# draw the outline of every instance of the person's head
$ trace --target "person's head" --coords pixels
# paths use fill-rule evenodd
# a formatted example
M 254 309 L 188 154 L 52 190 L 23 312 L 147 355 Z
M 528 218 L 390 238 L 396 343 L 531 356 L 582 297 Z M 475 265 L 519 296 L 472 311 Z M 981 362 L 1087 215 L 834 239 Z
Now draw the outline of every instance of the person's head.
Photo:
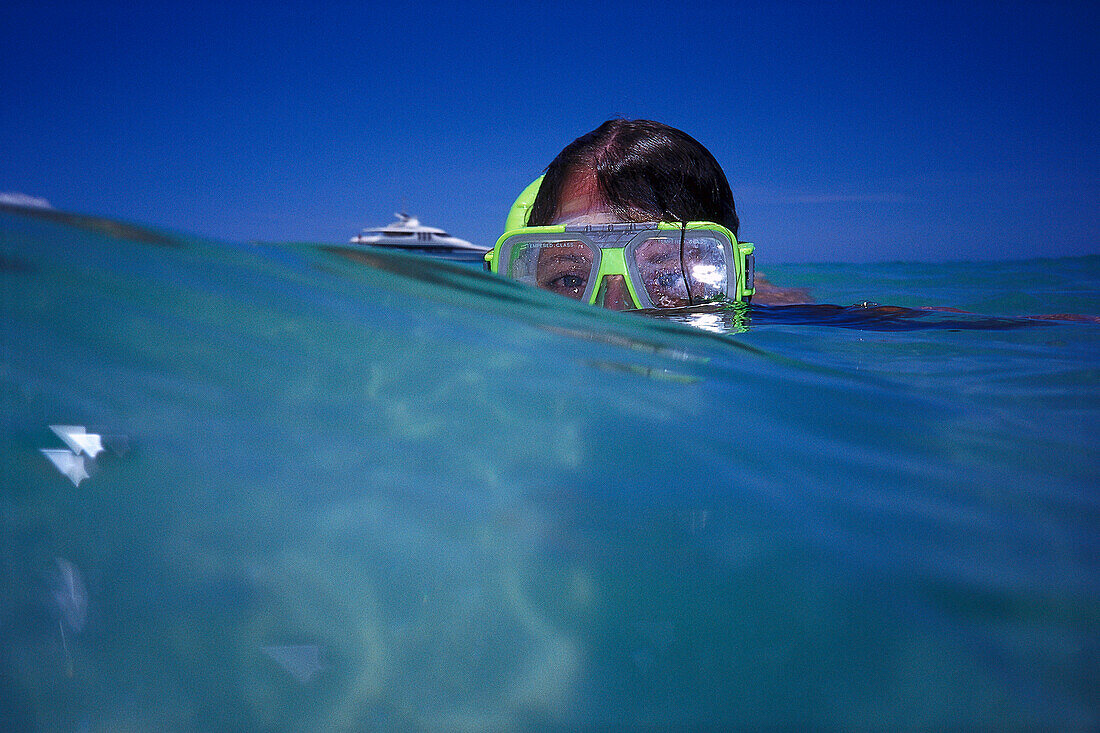
M 709 221 L 723 225 L 736 236 L 739 224 L 731 189 L 724 173 L 712 154 L 691 136 L 675 128 L 654 121 L 613 119 L 573 141 L 550 164 L 532 206 L 527 224 L 533 226 L 577 222 L 586 223 L 659 221 L 670 222 Z
M 752 273 L 753 244 L 737 242 L 738 221 L 731 189 L 720 166 L 708 150 L 688 134 L 657 122 L 615 119 L 570 143 L 516 201 L 505 224 L 506 232 L 486 256 L 487 268 L 550 291 L 613 309 L 681 307 L 722 299 L 748 301 L 753 292 Z

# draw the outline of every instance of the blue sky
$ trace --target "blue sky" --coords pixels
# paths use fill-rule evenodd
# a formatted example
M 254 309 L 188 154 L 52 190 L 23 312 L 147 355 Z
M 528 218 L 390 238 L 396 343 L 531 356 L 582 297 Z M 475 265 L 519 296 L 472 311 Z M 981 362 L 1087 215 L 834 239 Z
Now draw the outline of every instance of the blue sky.
M 283 3 L 62 3 L 9 1 L 0 8 L 0 189 L 46 198 L 53 206 L 225 239 L 344 241 L 363 227 L 387 223 L 403 203 L 423 221 L 485 246 L 494 242 L 513 197 L 569 142 L 610 117 L 652 118 L 682 128 L 709 148 L 724 167 L 735 192 L 744 238 L 756 242 L 758 262 L 995 259 L 1100 253 L 1100 146 L 1097 139 L 1100 2 L 657 3 L 650 0 L 542 3 Z

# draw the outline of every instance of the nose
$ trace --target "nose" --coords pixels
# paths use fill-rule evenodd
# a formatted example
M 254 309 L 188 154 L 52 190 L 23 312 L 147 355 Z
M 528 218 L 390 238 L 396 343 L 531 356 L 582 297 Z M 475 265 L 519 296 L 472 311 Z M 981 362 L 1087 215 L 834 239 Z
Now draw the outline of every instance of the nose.
M 599 297 L 596 302 L 606 308 L 619 311 L 633 308 L 633 303 L 623 275 L 608 275 L 604 280 L 601 286 L 603 293 L 602 301 Z

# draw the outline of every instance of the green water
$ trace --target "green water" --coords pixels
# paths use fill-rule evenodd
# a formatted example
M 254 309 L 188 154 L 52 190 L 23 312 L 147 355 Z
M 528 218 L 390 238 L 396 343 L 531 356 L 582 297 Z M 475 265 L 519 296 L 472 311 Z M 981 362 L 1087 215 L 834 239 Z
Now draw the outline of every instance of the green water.
M 1100 503 L 1098 499 L 1098 324 L 1018 318 L 1053 313 L 1100 314 L 1100 258 L 1013 263 L 760 266 L 774 282 L 807 287 L 817 302 L 954 307 L 974 313 L 881 313 L 872 309 L 730 309 L 650 317 L 601 311 L 458 266 L 340 246 L 223 244 L 153 233 L 102 220 L 8 210 L 0 212 L 0 428 L 0 717 L 14 730 L 475 730 L 709 727 L 1089 729 L 1100 725 Z M 82 426 L 106 445 L 77 486 L 40 451 L 66 447 L 50 425 Z

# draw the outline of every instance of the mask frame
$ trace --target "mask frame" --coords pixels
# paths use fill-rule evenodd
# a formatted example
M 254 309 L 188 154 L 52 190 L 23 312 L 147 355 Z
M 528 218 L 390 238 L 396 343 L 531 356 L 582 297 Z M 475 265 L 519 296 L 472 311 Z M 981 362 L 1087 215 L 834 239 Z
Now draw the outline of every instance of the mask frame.
M 680 223 L 658 222 L 587 225 L 564 225 L 527 227 L 530 211 L 543 180 L 541 175 L 524 189 L 514 203 L 506 219 L 504 233 L 484 258 L 486 270 L 501 273 L 502 249 L 506 260 L 513 251 L 508 245 L 518 239 L 534 241 L 570 234 L 593 248 L 595 277 L 590 279 L 581 300 L 594 305 L 606 277 L 610 275 L 623 275 L 636 308 L 662 307 L 653 304 L 642 282 L 634 258 L 626 256 L 628 247 L 633 247 L 648 234 L 670 235 L 678 231 L 683 238 L 687 233 L 707 230 L 721 240 L 726 257 L 727 281 L 724 297 L 729 300 L 748 302 L 754 293 L 754 243 L 739 242 L 729 229 L 712 222 L 694 222 Z M 512 263 L 507 263 L 504 274 L 508 275 Z M 727 272 L 733 270 L 732 278 Z

